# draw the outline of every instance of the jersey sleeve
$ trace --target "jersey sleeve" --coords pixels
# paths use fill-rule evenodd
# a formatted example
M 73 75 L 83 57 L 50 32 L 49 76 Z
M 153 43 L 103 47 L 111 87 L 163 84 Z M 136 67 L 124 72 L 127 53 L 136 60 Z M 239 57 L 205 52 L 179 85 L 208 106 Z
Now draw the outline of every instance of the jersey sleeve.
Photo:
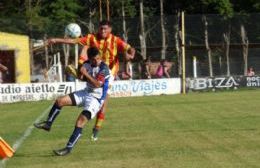
M 87 34 L 86 36 L 79 38 L 76 39 L 77 43 L 78 43 L 84 46 L 85 45 L 89 46 L 90 44 L 90 39 L 92 35 L 91 34 Z
M 124 53 L 131 48 L 131 46 L 120 38 L 117 38 L 116 41 L 118 49 L 118 50 L 120 53 Z

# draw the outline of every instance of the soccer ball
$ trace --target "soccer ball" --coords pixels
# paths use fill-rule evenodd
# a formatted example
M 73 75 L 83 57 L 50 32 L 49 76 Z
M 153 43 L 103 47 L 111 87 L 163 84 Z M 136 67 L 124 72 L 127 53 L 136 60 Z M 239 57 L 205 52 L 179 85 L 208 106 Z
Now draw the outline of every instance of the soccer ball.
M 65 31 L 65 35 L 70 37 L 75 38 L 79 37 L 81 34 L 81 29 L 79 25 L 75 23 L 70 23 L 70 24 L 66 26 Z

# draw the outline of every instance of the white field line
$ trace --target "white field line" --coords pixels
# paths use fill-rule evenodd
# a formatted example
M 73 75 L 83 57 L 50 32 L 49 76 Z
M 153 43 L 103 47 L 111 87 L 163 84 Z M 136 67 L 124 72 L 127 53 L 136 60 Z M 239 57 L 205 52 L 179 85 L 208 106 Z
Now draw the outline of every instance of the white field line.
M 49 111 L 52 106 L 49 106 L 48 108 L 44 110 L 40 116 L 27 128 L 24 133 L 20 138 L 16 140 L 12 147 L 15 150 L 13 151 L 17 151 L 22 144 L 31 133 L 34 128 L 33 124 L 39 122 Z M 3 159 L 1 163 L 0 161 L 0 168 L 5 168 L 6 161 L 9 159 Z

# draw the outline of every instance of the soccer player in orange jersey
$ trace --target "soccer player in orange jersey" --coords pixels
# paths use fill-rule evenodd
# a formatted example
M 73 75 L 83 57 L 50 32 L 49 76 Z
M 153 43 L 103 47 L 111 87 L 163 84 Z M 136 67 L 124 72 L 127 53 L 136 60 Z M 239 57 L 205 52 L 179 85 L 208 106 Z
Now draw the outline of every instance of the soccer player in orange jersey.
M 116 36 L 111 33 L 112 31 L 111 23 L 109 21 L 105 20 L 99 23 L 99 28 L 97 33 L 95 34 L 87 34 L 86 36 L 79 38 L 75 39 L 63 38 L 53 38 L 48 40 L 48 44 L 58 43 L 75 44 L 79 44 L 83 45 L 83 48 L 80 55 L 79 62 L 79 66 L 83 64 L 87 59 L 88 61 L 87 51 L 89 47 L 96 47 L 98 48 L 103 60 L 108 66 L 111 71 L 112 76 L 115 77 L 117 74 L 119 70 L 119 59 L 118 54 L 121 53 L 125 56 L 125 60 L 130 60 L 134 58 L 135 53 L 135 49 L 125 42 L 119 37 Z M 96 123 L 93 129 L 92 140 L 96 141 L 98 137 L 97 136 L 102 124 L 104 120 L 106 107 L 107 106 L 108 96 L 107 97 L 103 106 L 97 115 Z

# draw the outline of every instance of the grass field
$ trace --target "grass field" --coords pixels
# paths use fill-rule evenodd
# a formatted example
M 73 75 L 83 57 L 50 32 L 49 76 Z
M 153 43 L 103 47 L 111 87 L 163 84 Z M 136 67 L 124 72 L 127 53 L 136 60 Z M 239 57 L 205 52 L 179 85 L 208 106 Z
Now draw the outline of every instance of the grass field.
M 33 129 L 32 123 L 47 110 L 52 103 L 51 101 L 7 104 L 0 104 L 0 136 L 13 145 L 22 138 L 22 142 L 16 152 L 14 157 L 4 162 L 0 160 L 0 167 L 13 168 L 93 168 L 101 167 L 102 168 L 220 168 L 249 168 L 260 167 L 260 90 L 247 90 L 242 91 L 234 91 L 214 93 L 195 93 L 184 95 L 123 98 L 118 98 L 110 99 L 109 104 L 109 108 L 106 121 L 98 142 L 91 142 L 90 138 L 93 121 L 88 124 L 83 131 L 83 135 L 69 156 L 59 157 L 53 155 L 52 150 L 64 147 L 74 127 L 75 119 L 82 109 L 75 107 L 65 107 L 54 124 L 52 130 L 48 133 L 41 130 Z M 25 135 L 25 130 L 32 130 L 31 134 Z

